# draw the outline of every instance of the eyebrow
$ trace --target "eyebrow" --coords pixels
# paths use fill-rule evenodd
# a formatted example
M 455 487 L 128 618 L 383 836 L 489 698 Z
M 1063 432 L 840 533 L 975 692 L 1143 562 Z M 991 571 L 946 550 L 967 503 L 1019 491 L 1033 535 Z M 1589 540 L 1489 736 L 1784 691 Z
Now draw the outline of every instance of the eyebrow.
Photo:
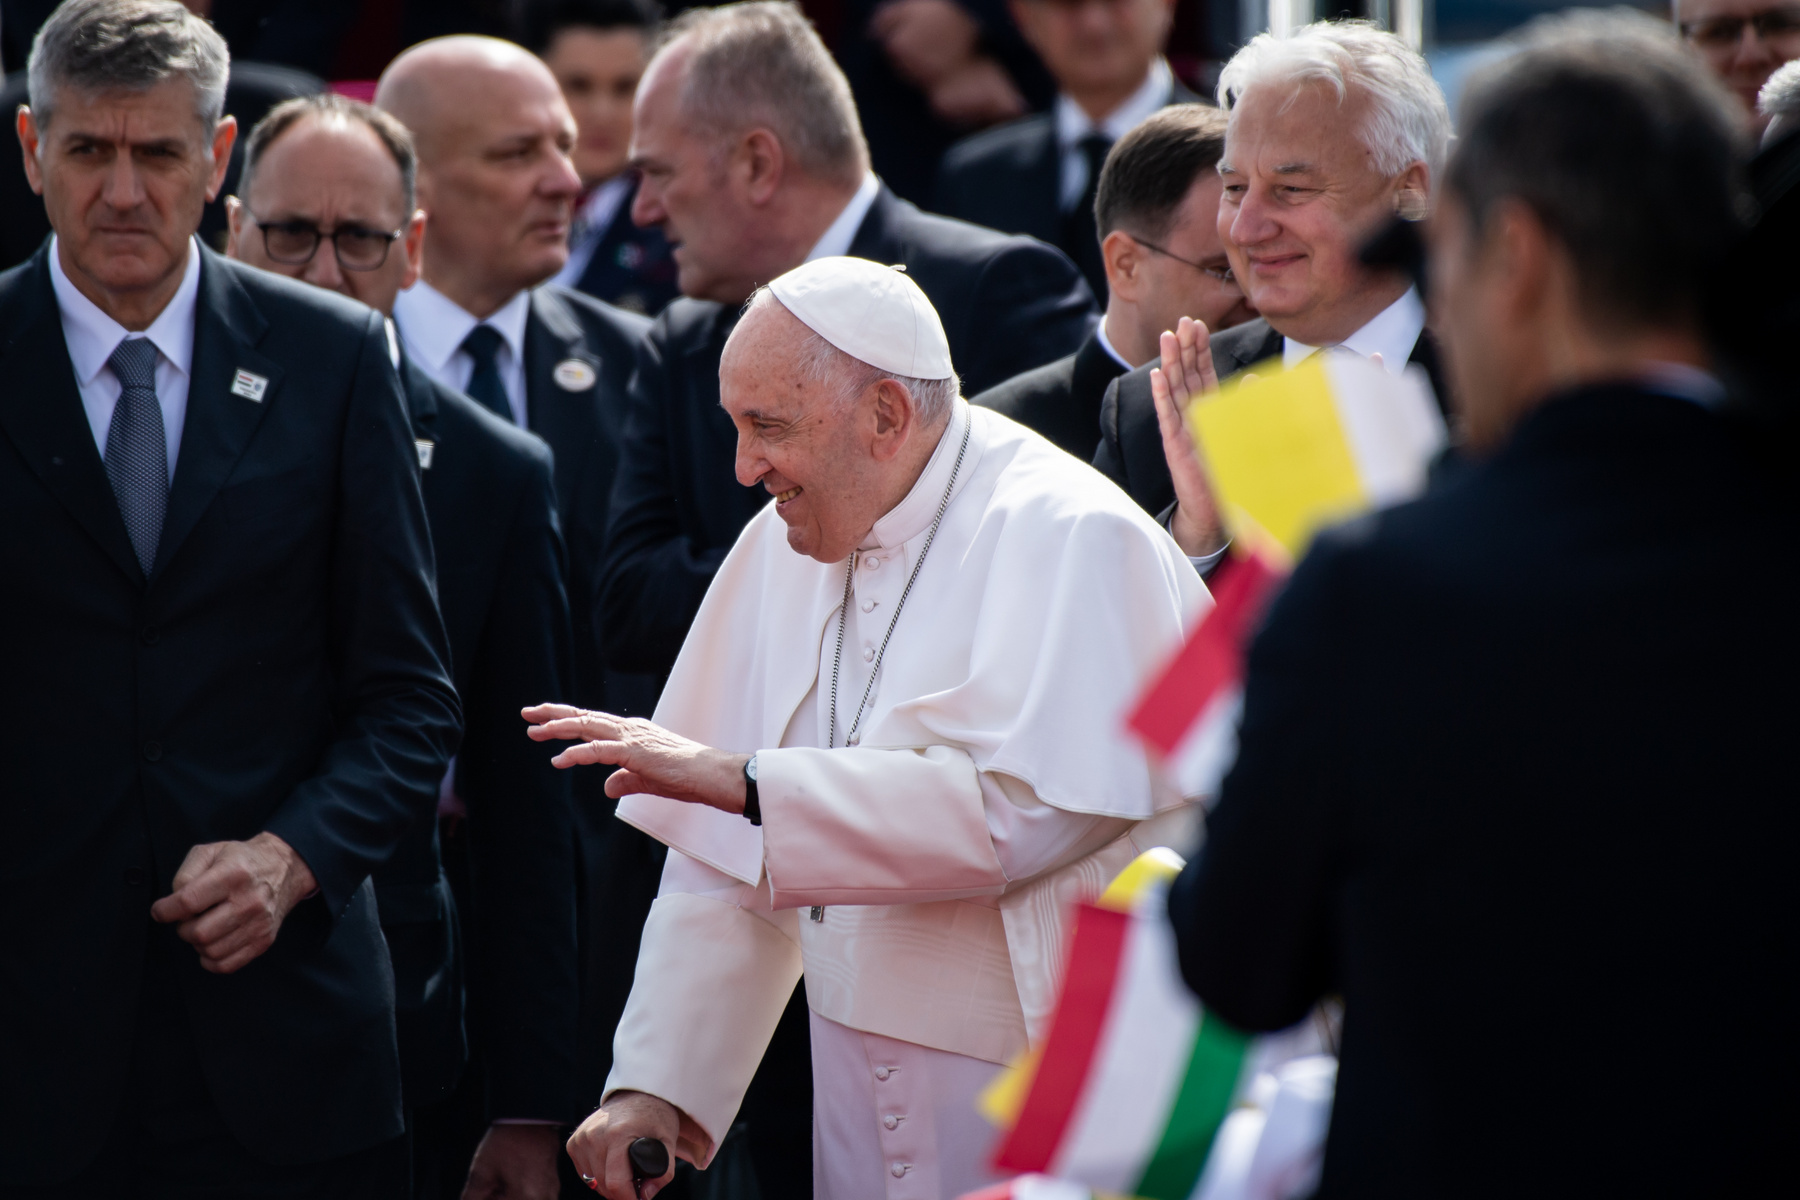
M 1316 169 L 1314 164 L 1303 162 L 1297 162 L 1277 165 L 1272 172 L 1277 175 L 1291 175 L 1308 173 Z

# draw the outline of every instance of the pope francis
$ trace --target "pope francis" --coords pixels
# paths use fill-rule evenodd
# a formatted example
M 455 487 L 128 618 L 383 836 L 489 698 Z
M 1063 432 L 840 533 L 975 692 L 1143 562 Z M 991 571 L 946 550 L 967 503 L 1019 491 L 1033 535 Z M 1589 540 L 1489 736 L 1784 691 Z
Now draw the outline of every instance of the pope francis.
M 533 738 L 578 740 L 556 764 L 617 764 L 607 784 L 623 818 L 671 846 L 659 895 L 649 917 L 603 1103 L 568 1143 L 574 1163 L 609 1198 L 634 1196 L 627 1146 L 648 1135 L 704 1167 L 731 1123 L 792 988 L 804 974 L 813 1043 L 815 1196 L 822 1200 L 938 1200 L 987 1183 L 986 1130 L 973 1099 L 1001 1065 L 1043 1034 L 1057 983 L 1067 902 L 1094 894 L 1140 850 L 1169 841 L 1183 804 L 1153 791 L 1147 760 L 1120 732 L 1123 712 L 1208 599 L 1194 570 L 1169 536 L 1109 481 L 1022 426 L 960 400 L 944 331 L 925 294 L 900 271 L 855 258 L 823 258 L 786 273 L 753 296 L 721 359 L 722 400 L 737 429 L 736 475 L 774 499 L 746 528 L 713 581 L 651 723 L 550 704 L 526 710 Z

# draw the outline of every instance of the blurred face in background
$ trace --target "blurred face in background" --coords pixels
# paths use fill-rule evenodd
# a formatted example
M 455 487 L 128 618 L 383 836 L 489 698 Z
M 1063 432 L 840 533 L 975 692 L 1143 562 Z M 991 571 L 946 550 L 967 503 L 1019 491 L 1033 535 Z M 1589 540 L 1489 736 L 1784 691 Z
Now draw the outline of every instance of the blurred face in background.
M 1011 0 L 1010 9 L 1023 34 L 1063 90 L 1096 117 L 1102 117 L 1143 83 L 1154 60 L 1161 54 L 1172 22 L 1173 0 Z M 1089 102 L 1104 107 L 1095 112 Z
M 543 57 L 561 88 L 577 127 L 577 139 L 571 157 L 584 188 L 591 188 L 620 174 L 627 167 L 632 127 L 632 103 L 648 59 L 645 33 L 635 28 L 599 29 L 576 26 L 558 31 Z
M 1677 20 L 1683 39 L 1696 48 L 1713 71 L 1737 97 L 1751 120 L 1757 122 L 1756 101 L 1758 92 L 1778 67 L 1800 56 L 1800 4 L 1779 4 L 1764 0 L 1678 0 Z
M 346 295 L 390 316 L 396 295 L 417 280 L 425 225 L 424 214 L 406 211 L 400 168 L 377 134 L 361 121 L 304 116 L 267 146 L 251 178 L 251 192 L 227 201 L 230 230 L 227 254 L 251 265 Z M 324 234 L 338 233 L 337 248 Z
M 1356 258 L 1362 242 L 1396 211 L 1401 191 L 1429 194 L 1428 168 L 1417 162 L 1392 179 L 1379 172 L 1363 137 L 1368 100 L 1353 87 L 1342 103 L 1326 83 L 1293 84 L 1277 80 L 1252 84 L 1232 109 L 1220 174 L 1224 187 L 1217 223 L 1234 275 L 1251 303 L 1278 332 L 1310 346 L 1332 344 L 1350 336 L 1401 296 L 1409 284 L 1399 276 L 1362 267 Z

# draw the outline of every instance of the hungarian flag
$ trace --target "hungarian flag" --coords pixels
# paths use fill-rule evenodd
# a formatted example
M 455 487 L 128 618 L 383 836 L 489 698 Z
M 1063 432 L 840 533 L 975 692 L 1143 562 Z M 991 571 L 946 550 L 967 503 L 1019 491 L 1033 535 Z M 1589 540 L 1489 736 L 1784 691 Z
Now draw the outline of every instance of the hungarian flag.
M 1215 601 L 1170 665 L 1151 683 L 1127 724 L 1163 758 L 1186 794 L 1210 794 L 1235 752 L 1233 736 L 1244 653 L 1278 584 L 1320 527 L 1370 508 L 1396 503 L 1422 491 L 1430 462 L 1447 442 L 1446 430 L 1423 373 L 1414 367 L 1399 377 L 1350 352 L 1325 350 L 1286 370 L 1276 361 L 1252 367 L 1191 404 L 1186 414 L 1233 547 L 1209 582 Z
M 1262 1176 L 1290 1178 L 1317 1164 L 1331 1092 L 1296 1110 L 1302 1121 L 1262 1147 L 1269 1107 L 1284 1085 L 1275 1073 L 1301 1061 L 1335 1065 L 1315 1054 L 1323 1045 L 1311 1024 L 1271 1038 L 1251 1038 L 1205 1012 L 1178 975 L 1172 932 L 1163 909 L 1167 885 L 1182 863 L 1172 851 L 1156 850 L 1139 857 L 1099 900 L 1078 910 L 1062 992 L 1041 1051 L 1004 1075 L 983 1095 L 983 1112 L 1003 1130 L 995 1156 L 996 1171 L 1026 1173 L 1020 1180 L 963 1200 L 1087 1200 L 1089 1194 L 1160 1200 L 1221 1200 L 1252 1195 L 1245 1185 L 1262 1150 Z

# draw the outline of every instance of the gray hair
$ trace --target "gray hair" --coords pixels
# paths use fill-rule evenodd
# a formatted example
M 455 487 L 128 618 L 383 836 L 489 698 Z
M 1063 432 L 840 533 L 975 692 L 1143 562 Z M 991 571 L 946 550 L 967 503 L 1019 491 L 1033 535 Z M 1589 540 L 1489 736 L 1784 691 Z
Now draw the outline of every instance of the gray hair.
M 680 91 L 681 110 L 691 123 L 716 135 L 732 135 L 759 127 L 769 129 L 802 169 L 817 178 L 858 183 L 869 169 L 869 154 L 848 80 L 798 6 L 788 0 L 758 0 L 713 8 L 690 9 L 667 25 L 659 57 L 679 45 L 692 53 Z
M 314 117 L 322 122 L 359 123 L 370 129 L 382 143 L 394 161 L 399 174 L 405 217 L 410 218 L 416 206 L 417 156 L 413 137 L 404 125 L 393 116 L 364 102 L 335 93 L 327 92 L 284 101 L 269 111 L 253 128 L 248 135 L 237 195 L 248 204 L 255 174 L 270 146 L 283 134 L 306 117 Z
M 1759 92 L 1757 104 L 1759 113 L 1766 117 L 1784 117 L 1784 123 L 1800 115 L 1800 59 L 1784 64 L 1773 73 Z
M 88 91 L 145 91 L 171 78 L 186 77 L 194 87 L 197 116 L 210 134 L 223 115 L 230 56 L 225 42 L 211 25 L 174 0 L 65 0 L 36 34 L 28 62 L 29 105 L 40 130 L 49 124 L 56 90 L 68 86 Z
M 847 409 L 870 388 L 883 380 L 895 380 L 911 394 L 923 424 L 930 426 L 948 417 L 960 392 L 960 381 L 954 373 L 946 378 L 929 380 L 903 376 L 869 364 L 841 350 L 808 326 L 805 331 L 797 365 L 801 379 L 835 390 L 834 401 L 839 410 Z M 787 311 L 765 284 L 757 288 L 745 306 L 744 314 L 773 305 Z
M 1266 32 L 1259 34 L 1235 54 L 1221 71 L 1217 92 L 1220 106 L 1230 111 L 1253 84 L 1276 80 L 1292 83 L 1323 82 L 1334 90 L 1341 106 L 1353 85 L 1368 96 L 1371 106 L 1361 136 L 1382 175 L 1396 177 L 1416 161 L 1427 164 L 1433 189 L 1448 155 L 1452 127 L 1447 104 L 1423 57 L 1398 37 L 1364 20 L 1314 22 L 1282 38 Z

